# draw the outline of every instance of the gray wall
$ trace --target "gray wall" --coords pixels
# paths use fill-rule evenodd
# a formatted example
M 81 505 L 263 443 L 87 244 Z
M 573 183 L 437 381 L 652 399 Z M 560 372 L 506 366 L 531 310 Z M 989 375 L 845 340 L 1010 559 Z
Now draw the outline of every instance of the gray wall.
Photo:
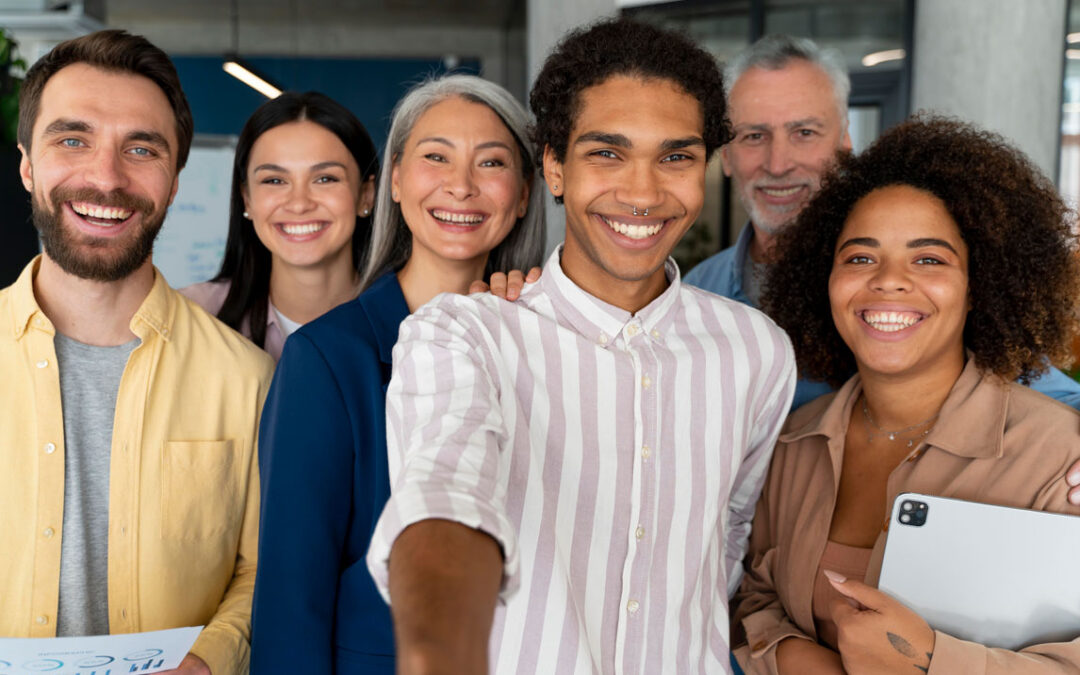
M 548 53 L 568 30 L 606 16 L 614 15 L 617 11 L 616 0 L 528 0 L 527 27 L 528 80 L 530 87 Z M 547 192 L 546 206 L 547 252 L 551 251 L 565 238 L 565 218 L 562 206 L 557 205 Z
M 928 109 L 957 116 L 998 132 L 1012 140 L 1050 177 L 1056 180 L 1062 88 L 1066 0 L 919 0 L 916 4 L 913 71 L 913 110 Z

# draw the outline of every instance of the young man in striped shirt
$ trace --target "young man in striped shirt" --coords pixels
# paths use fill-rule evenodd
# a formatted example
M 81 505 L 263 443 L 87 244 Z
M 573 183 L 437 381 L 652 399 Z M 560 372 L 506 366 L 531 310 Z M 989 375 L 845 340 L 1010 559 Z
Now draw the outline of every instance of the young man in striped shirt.
M 727 594 L 738 583 L 750 520 L 775 440 L 794 391 L 794 359 L 786 336 L 762 314 L 744 305 L 683 286 L 669 253 L 701 211 L 707 158 L 728 138 L 720 74 L 712 58 L 680 35 L 619 19 L 570 34 L 549 57 L 530 95 L 547 186 L 566 209 L 567 239 L 516 304 L 488 296 L 442 296 L 405 322 L 394 355 L 394 377 L 388 393 L 389 451 L 394 492 L 373 538 L 368 565 L 393 606 L 401 673 L 708 673 L 729 672 Z

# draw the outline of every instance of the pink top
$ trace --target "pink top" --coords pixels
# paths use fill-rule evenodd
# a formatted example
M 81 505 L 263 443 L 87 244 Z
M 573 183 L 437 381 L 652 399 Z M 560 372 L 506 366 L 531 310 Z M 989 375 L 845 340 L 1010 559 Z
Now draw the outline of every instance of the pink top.
M 190 285 L 178 291 L 198 304 L 208 312 L 216 316 L 223 304 L 231 286 L 231 281 L 209 281 Z M 279 360 L 282 352 L 286 336 L 285 332 L 278 323 L 277 313 L 271 303 L 267 312 L 267 325 L 263 349 L 273 357 L 275 362 Z M 245 317 L 240 326 L 240 333 L 250 339 L 251 333 L 249 318 Z

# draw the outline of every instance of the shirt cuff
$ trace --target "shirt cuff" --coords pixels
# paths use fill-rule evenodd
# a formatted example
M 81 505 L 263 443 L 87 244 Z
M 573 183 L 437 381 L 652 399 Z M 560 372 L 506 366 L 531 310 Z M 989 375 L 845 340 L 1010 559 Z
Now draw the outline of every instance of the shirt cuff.
M 516 534 L 502 510 L 467 493 L 440 491 L 425 485 L 413 485 L 392 494 L 376 526 L 367 556 L 367 566 L 380 593 L 389 604 L 389 558 L 392 547 L 398 536 L 410 525 L 426 520 L 448 520 L 479 530 L 492 537 L 500 547 L 503 557 L 503 575 L 500 586 L 499 597 L 504 603 L 520 586 L 519 559 Z
M 746 634 L 748 645 L 745 650 L 741 648 L 735 652 L 742 666 L 742 658 L 739 654 L 746 654 L 747 665 L 743 667 L 747 673 L 777 673 L 777 668 L 775 660 L 776 647 L 780 641 L 789 637 L 795 637 L 808 640 L 812 639 L 806 635 L 779 610 L 764 610 L 744 617 L 742 621 Z
M 986 671 L 986 647 L 977 643 L 961 640 L 945 633 L 938 631 L 934 631 L 935 637 L 934 649 L 927 675 L 954 675 L 961 672 L 967 675 L 984 675 Z
M 239 639 L 225 630 L 221 630 L 211 624 L 202 630 L 191 648 L 190 652 L 204 661 L 210 669 L 212 675 L 247 675 L 249 666 L 250 644 L 246 639 Z

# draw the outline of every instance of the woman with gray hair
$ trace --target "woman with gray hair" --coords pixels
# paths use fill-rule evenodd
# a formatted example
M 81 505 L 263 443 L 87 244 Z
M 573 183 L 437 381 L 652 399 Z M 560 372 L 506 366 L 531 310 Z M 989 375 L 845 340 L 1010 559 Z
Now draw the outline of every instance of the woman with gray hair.
M 394 645 L 390 615 L 363 562 L 372 530 L 389 494 L 384 397 L 391 373 L 391 353 L 401 321 L 440 292 L 465 293 L 471 281 L 494 272 L 537 266 L 543 251 L 543 207 L 533 148 L 527 143 L 527 113 L 503 88 L 474 76 L 452 75 L 417 85 L 396 106 L 385 151 L 385 166 L 378 188 L 370 254 L 361 279 L 362 295 L 301 328 L 288 340 L 264 408 L 260 433 L 260 471 L 262 482 L 261 540 L 253 612 L 251 673 L 307 672 L 330 673 L 394 673 Z

